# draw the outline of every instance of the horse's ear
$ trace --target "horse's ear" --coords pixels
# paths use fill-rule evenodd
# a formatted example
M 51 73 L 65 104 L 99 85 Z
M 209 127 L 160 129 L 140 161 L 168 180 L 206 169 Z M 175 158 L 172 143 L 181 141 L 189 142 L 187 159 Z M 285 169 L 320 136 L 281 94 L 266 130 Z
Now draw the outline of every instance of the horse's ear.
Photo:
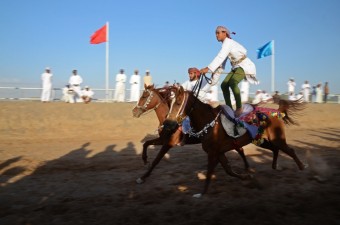
M 179 87 L 178 88 L 178 89 L 176 93 L 176 102 L 177 104 L 181 104 L 181 103 L 183 99 L 183 95 L 185 91 L 183 87 L 181 86 Z
M 181 86 L 180 85 L 178 92 L 180 94 L 184 93 L 184 88 Z

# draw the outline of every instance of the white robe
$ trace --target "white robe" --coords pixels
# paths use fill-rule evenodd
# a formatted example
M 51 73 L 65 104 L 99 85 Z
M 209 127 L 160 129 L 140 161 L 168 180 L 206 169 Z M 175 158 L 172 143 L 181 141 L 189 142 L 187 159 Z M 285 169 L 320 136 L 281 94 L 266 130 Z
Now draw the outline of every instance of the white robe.
M 228 38 L 227 38 L 222 42 L 222 47 L 218 54 L 214 59 L 209 65 L 208 68 L 213 72 L 218 74 L 222 72 L 222 71 L 217 69 L 221 68 L 223 70 L 225 69 L 225 65 L 227 60 L 229 59 L 232 65 L 232 69 L 234 69 L 240 67 L 244 70 L 247 79 L 250 83 L 254 83 L 256 84 L 259 82 L 255 79 L 256 75 L 256 68 L 254 63 L 247 57 L 246 56 L 247 54 L 247 50 L 240 44 L 232 39 Z M 241 61 L 242 62 L 237 63 L 242 57 L 246 57 L 246 58 Z M 215 85 L 216 81 L 211 85 Z
M 125 100 L 125 91 L 126 75 L 124 74 L 117 74 L 116 77 L 116 84 L 115 88 L 114 101 L 120 102 L 124 102 Z
M 294 81 L 290 81 L 290 80 L 287 82 L 288 90 L 289 95 L 291 93 L 295 94 L 295 89 L 296 83 Z
M 71 75 L 70 80 L 69 78 L 69 83 L 71 86 L 71 87 L 75 93 L 74 98 L 76 102 L 82 102 L 81 95 L 81 87 L 80 85 L 82 84 L 83 80 L 81 76 L 77 74 L 78 75 Z
M 130 87 L 130 101 L 133 102 L 137 102 L 139 100 L 140 94 L 140 82 L 141 80 L 140 75 L 133 74 L 130 78 L 130 80 L 129 82 L 131 86 Z
M 302 88 L 304 99 L 305 102 L 309 102 L 310 89 L 311 89 L 310 85 L 311 84 L 307 83 L 308 84 L 304 83 L 301 88 Z
M 50 101 L 52 88 L 52 80 L 53 74 L 44 72 L 41 76 L 42 84 L 42 88 L 41 101 Z
M 321 87 L 316 87 L 316 101 L 314 102 L 318 103 L 322 103 L 323 101 L 322 97 L 323 95 L 322 87 L 320 86 Z
M 201 88 L 199 94 L 198 93 L 198 98 L 201 102 L 205 103 L 209 103 L 210 99 L 209 98 L 209 94 L 211 90 L 211 85 L 204 79 L 202 82 L 202 86 L 200 86 L 204 88 Z M 197 80 L 191 81 L 189 80 L 185 82 L 182 85 L 184 89 L 184 90 L 191 91 L 192 91 L 194 87 L 198 81 Z
M 244 102 L 248 102 L 249 94 L 249 82 L 246 80 L 242 80 L 241 83 L 240 87 L 241 86 L 240 90 L 241 92 L 241 100 L 244 104 Z

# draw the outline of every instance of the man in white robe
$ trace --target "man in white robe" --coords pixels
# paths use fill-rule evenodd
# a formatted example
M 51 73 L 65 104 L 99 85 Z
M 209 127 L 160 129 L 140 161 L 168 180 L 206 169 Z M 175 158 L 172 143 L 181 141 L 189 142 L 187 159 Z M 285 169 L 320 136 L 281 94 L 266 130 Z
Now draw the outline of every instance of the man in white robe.
M 241 82 L 241 89 L 240 87 L 241 95 L 241 99 L 242 103 L 248 102 L 249 96 L 249 81 L 248 83 L 247 79 L 243 79 Z
M 305 81 L 303 85 L 301 87 L 303 94 L 304 100 L 305 102 L 309 102 L 309 99 L 311 87 L 308 81 Z
M 293 94 L 295 97 L 295 88 L 296 84 L 294 80 L 294 78 L 290 78 L 288 82 L 287 81 L 288 91 L 288 96 L 291 96 Z
M 41 101 L 44 103 L 49 102 L 51 97 L 52 85 L 52 80 L 53 74 L 49 71 L 51 71 L 49 67 L 46 67 L 45 70 L 45 72 L 41 75 L 42 85 Z
M 72 73 L 72 74 L 69 80 L 70 87 L 74 92 L 74 102 L 82 102 L 81 95 L 81 85 L 83 81 L 82 77 L 77 73 L 77 70 L 73 70 Z
M 139 100 L 140 94 L 140 85 L 141 79 L 139 74 L 137 73 L 140 71 L 136 70 L 135 69 L 133 76 L 132 74 L 129 81 L 130 85 L 130 102 L 137 102 Z
M 75 94 L 73 90 L 70 86 L 69 83 L 67 86 L 66 84 L 64 88 L 63 89 L 63 95 L 62 100 L 67 103 L 74 103 L 74 94 Z
M 122 69 L 119 71 L 121 72 L 116 75 L 116 80 L 115 78 L 116 84 L 115 88 L 114 101 L 117 102 L 124 102 L 125 100 L 125 84 L 127 79 L 123 69 Z
M 83 89 L 81 97 L 86 105 L 87 104 L 92 100 L 92 99 L 94 95 L 94 93 L 90 88 L 89 86 L 85 86 L 84 91 Z

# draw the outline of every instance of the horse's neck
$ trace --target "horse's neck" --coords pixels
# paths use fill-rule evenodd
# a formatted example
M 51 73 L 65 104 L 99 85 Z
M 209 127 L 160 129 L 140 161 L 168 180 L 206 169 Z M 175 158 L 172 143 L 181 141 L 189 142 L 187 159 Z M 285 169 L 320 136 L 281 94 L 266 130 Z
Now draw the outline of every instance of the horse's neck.
M 164 122 L 169 111 L 169 108 L 166 102 L 160 101 L 159 105 L 155 111 L 157 116 L 160 123 L 160 124 L 164 124 L 162 123 Z
M 190 120 L 192 121 L 192 125 L 195 130 L 200 130 L 204 128 L 207 124 L 212 122 L 216 117 L 215 113 L 214 113 L 212 108 L 208 105 L 201 102 L 197 99 L 194 99 L 193 95 L 191 99 L 190 98 L 191 103 L 192 103 L 190 108 L 191 112 L 187 112 L 189 113 Z

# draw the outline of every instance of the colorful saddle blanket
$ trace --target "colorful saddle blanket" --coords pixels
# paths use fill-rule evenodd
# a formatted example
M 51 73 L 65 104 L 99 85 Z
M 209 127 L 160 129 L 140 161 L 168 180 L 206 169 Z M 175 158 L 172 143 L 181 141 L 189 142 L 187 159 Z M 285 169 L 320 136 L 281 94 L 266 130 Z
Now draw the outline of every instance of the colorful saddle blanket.
M 249 104 L 243 104 L 243 113 L 237 118 L 235 118 L 233 110 L 229 106 L 225 105 L 221 105 L 223 113 L 221 116 L 221 120 L 222 124 L 228 135 L 236 138 L 242 135 L 247 131 L 249 132 L 253 140 L 252 143 L 256 145 L 260 145 L 264 142 L 263 138 L 264 130 L 266 127 L 268 118 L 272 117 L 276 117 L 282 119 L 285 115 L 285 114 L 275 109 L 270 108 L 258 107 L 254 107 Z

